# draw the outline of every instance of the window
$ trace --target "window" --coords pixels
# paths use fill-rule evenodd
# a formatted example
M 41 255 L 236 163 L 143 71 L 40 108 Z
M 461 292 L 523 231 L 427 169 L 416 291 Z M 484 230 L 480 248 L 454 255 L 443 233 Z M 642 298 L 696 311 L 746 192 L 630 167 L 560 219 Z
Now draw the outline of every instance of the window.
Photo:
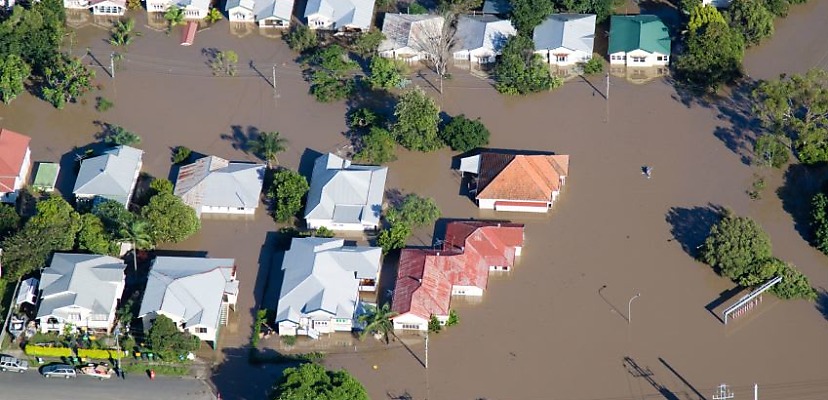
M 207 328 L 205 327 L 196 327 L 195 330 L 196 333 L 201 334 L 206 334 L 207 332 Z
M 245 209 L 245 207 L 238 207 L 237 210 L 242 211 L 246 210 Z
M 336 322 L 339 323 L 348 323 L 349 321 L 348 319 L 340 318 L 336 319 Z
M 79 321 L 81 320 L 81 316 L 80 313 L 70 313 L 67 315 L 67 319 L 71 321 Z
M 402 329 L 413 330 L 418 330 L 420 329 L 420 325 L 418 324 L 402 324 Z
M 663 61 L 663 56 L 657 56 L 657 61 Z
M 644 63 L 646 59 L 645 57 L 632 57 L 632 62 L 635 63 Z
M 612 55 L 611 58 L 611 60 L 618 61 L 624 61 L 625 59 L 625 55 Z
M 556 61 L 559 62 L 566 62 L 568 57 L 568 56 L 564 54 L 565 55 L 556 55 Z

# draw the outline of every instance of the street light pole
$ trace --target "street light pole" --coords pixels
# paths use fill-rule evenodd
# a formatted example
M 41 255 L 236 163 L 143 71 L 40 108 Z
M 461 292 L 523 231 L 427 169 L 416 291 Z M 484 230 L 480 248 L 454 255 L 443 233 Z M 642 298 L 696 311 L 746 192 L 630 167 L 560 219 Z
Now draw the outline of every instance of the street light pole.
M 628 318 L 628 324 L 632 323 L 631 322 L 631 305 L 633 301 L 634 300 L 642 295 L 639 293 L 638 293 L 630 299 L 628 303 L 628 315 L 627 320 Z

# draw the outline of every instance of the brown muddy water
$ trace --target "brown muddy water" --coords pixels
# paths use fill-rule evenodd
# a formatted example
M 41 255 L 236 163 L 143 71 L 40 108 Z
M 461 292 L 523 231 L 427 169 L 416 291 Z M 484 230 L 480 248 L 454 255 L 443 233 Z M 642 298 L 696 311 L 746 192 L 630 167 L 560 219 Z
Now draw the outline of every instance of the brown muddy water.
M 698 101 L 660 81 L 638 86 L 613 78 L 608 106 L 602 95 L 603 81 L 573 80 L 556 92 L 516 99 L 501 96 L 481 80 L 458 70 L 443 96 L 433 92 L 447 113 L 481 118 L 493 133 L 491 148 L 548 150 L 572 155 L 571 176 L 558 204 L 548 217 L 481 213 L 460 192 L 459 177 L 450 170 L 453 154 L 446 150 L 428 154 L 399 153 L 399 160 L 390 164 L 388 187 L 436 198 L 446 218 L 506 218 L 527 223 L 527 243 L 515 272 L 493 281 L 481 303 L 456 302 L 461 324 L 431 338 L 428 371 L 403 348 L 357 353 L 342 351 L 327 356 L 329 367 L 345 367 L 365 384 L 374 400 L 410 394 L 415 399 L 558 399 L 593 400 L 710 398 L 714 387 L 724 382 L 734 386 L 737 398 L 750 398 L 753 383 L 759 383 L 762 399 L 813 400 L 828 398 L 828 323 L 824 303 L 764 301 L 760 309 L 726 328 L 710 310 L 733 285 L 688 255 L 707 231 L 714 207 L 725 207 L 758 220 L 771 236 L 776 255 L 799 266 L 819 289 L 828 286 L 828 259 L 806 243 L 800 206 L 822 179 L 821 174 L 794 167 L 786 172 L 760 169 L 746 165 L 753 135 L 748 104 L 738 88 L 728 100 Z M 102 91 L 86 96 L 87 102 L 58 111 L 27 95 L 0 109 L 1 126 L 33 136 L 33 160 L 65 161 L 59 186 L 71 188 L 74 178 L 67 153 L 94 141 L 98 121 L 119 124 L 143 136 L 145 171 L 164 178 L 170 174 L 170 148 L 184 144 L 197 152 L 241 160 L 256 159 L 240 150 L 251 131 L 278 131 L 291 142 L 279 162 L 291 168 L 304 167 L 314 152 L 338 151 L 348 143 L 344 136 L 346 104 L 318 104 L 310 97 L 293 54 L 280 41 L 252 34 L 240 39 L 229 34 L 226 21 L 198 33 L 193 47 L 179 47 L 179 31 L 169 35 L 142 27 L 146 18 L 138 16 L 144 34 L 131 46 L 113 80 L 97 66 Z M 261 398 L 280 370 L 248 367 L 243 346 L 248 342 L 253 313 L 264 292 L 276 226 L 262 210 L 252 220 L 205 220 L 201 234 L 169 249 L 207 252 L 212 257 L 236 257 L 242 289 L 238 312 L 222 335 L 218 358 L 226 360 L 213 379 L 225 398 Z M 750 76 L 765 78 L 827 64 L 828 2 L 816 2 L 793 9 L 770 42 L 749 51 L 746 63 Z M 201 51 L 207 47 L 239 52 L 239 77 L 212 77 Z M 106 30 L 90 26 L 79 29 L 73 51 L 81 55 L 88 46 L 101 64 L 106 66 L 111 48 L 102 41 Z M 751 201 L 746 194 L 756 173 L 769 182 L 761 201 Z M 116 107 L 102 114 L 93 109 L 95 95 L 113 100 Z M 431 244 L 430 228 L 413 236 L 412 245 Z M 628 322 L 628 300 L 638 292 L 642 295 L 632 303 L 632 319 Z M 653 167 L 652 180 L 641 176 L 642 165 Z M 268 80 L 276 65 L 276 98 Z M 429 88 L 428 75 L 414 82 Z

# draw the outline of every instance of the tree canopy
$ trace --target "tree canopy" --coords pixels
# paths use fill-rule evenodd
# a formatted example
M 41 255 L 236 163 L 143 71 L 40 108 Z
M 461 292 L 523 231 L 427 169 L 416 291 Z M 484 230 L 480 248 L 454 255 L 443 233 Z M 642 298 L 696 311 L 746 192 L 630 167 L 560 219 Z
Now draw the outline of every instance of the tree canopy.
M 355 88 L 353 80 L 348 76 L 349 72 L 357 68 L 357 64 L 349 59 L 347 51 L 341 46 L 335 44 L 319 48 L 304 61 L 311 66 L 306 73 L 311 83 L 310 93 L 320 102 L 329 102 L 341 100 L 349 96 Z
M 391 318 L 399 314 L 391 310 L 389 303 L 384 303 L 379 307 L 372 305 L 366 305 L 365 312 L 358 317 L 358 321 L 364 325 L 363 329 L 360 335 L 361 340 L 367 335 L 373 333 L 379 333 L 383 335 L 387 345 L 389 342 L 389 334 L 394 332 L 394 327 Z
M 93 214 L 82 214 L 80 220 L 82 224 L 77 236 L 77 245 L 78 249 L 88 251 L 95 254 L 117 255 L 118 251 L 118 247 L 113 238 L 106 230 L 102 221 L 98 217 Z
M 185 203 L 178 197 L 170 193 L 159 193 L 151 198 L 148 204 L 142 208 L 141 213 L 142 217 L 146 220 L 149 225 L 149 233 L 155 243 L 176 243 L 184 240 L 196 233 L 200 228 L 200 221 L 194 209 Z
M 0 204 L 0 239 L 4 238 L 18 230 L 20 226 L 21 219 L 14 206 L 6 204 Z
M 706 11 L 697 13 L 698 27 L 691 29 L 687 40 L 685 53 L 680 56 L 676 63 L 676 68 L 679 79 L 700 89 L 716 89 L 722 84 L 731 82 L 741 76 L 741 69 L 745 46 L 744 39 L 740 33 L 725 23 L 716 9 L 708 6 L 702 6 L 695 9 Z
M 440 119 L 440 109 L 434 100 L 430 97 L 418 86 L 413 89 L 408 91 L 401 96 L 395 108 L 396 121 L 393 125 L 391 131 L 398 143 L 407 149 L 417 151 L 428 152 L 436 150 L 443 146 L 438 136 L 438 127 Z
M 10 54 L 0 59 L 0 98 L 4 103 L 8 104 L 25 90 L 25 83 L 31 73 L 31 67 L 18 55 L 14 54 Z
M 373 89 L 390 89 L 399 87 L 403 81 L 403 77 L 399 68 L 394 60 L 379 56 L 375 56 L 371 58 L 369 69 L 370 73 L 367 79 Z
M 380 30 L 374 29 L 368 30 L 370 31 L 360 33 L 353 42 L 352 48 L 354 52 L 364 57 L 368 57 L 376 54 L 378 48 L 382 41 L 385 40 L 385 35 Z
M 415 228 L 432 224 L 441 216 L 441 212 L 437 204 L 433 199 L 413 194 L 408 194 L 399 205 L 388 210 L 386 216 L 387 221 L 393 225 L 402 224 L 410 227 Z
M 41 90 L 42 97 L 56 108 L 61 109 L 68 103 L 73 102 L 87 92 L 92 87 L 92 81 L 95 77 L 95 71 L 87 69 L 78 58 L 74 58 L 67 55 L 60 56 L 56 63 L 51 66 L 44 67 L 43 74 L 45 84 Z
M 354 156 L 355 161 L 372 164 L 383 164 L 397 159 L 395 154 L 396 144 L 391 133 L 384 129 L 377 127 L 371 127 L 368 133 L 360 136 L 359 145 L 359 149 Z
M 487 145 L 489 141 L 490 133 L 483 123 L 478 119 L 471 120 L 467 118 L 462 114 L 452 118 L 452 119 L 440 132 L 441 139 L 455 151 L 465 152 L 480 147 Z
M 283 36 L 289 47 L 293 50 L 300 53 L 304 52 L 317 46 L 318 42 L 317 32 L 304 25 L 300 24 L 293 24 L 288 34 Z
M 198 337 L 179 331 L 175 323 L 170 319 L 163 315 L 158 315 L 152 324 L 147 337 L 150 348 L 164 360 L 169 361 L 173 361 L 180 356 L 185 355 L 189 352 L 197 350 L 200 344 Z
M 404 248 L 408 238 L 412 233 L 411 227 L 404 224 L 395 224 L 386 229 L 381 230 L 377 238 L 377 245 L 382 248 L 383 254 L 387 254 L 393 250 Z
M 247 149 L 255 154 L 263 160 L 267 162 L 268 168 L 271 168 L 273 164 L 278 164 L 278 154 L 287 150 L 288 139 L 281 137 L 280 132 L 261 132 L 255 139 L 250 141 Z
M 288 170 L 280 170 L 274 174 L 272 186 L 268 192 L 268 198 L 273 202 L 273 218 L 278 222 L 286 222 L 296 215 L 302 209 L 303 203 L 303 199 L 309 189 L 308 179 L 296 172 Z
M 525 94 L 544 91 L 561 86 L 562 82 L 560 78 L 550 76 L 549 66 L 540 56 L 534 53 L 534 43 L 530 36 L 517 35 L 509 38 L 495 67 L 495 86 L 498 92 L 512 95 Z
M 368 400 L 369 398 L 362 384 L 344 370 L 336 371 L 328 371 L 321 365 L 314 363 L 306 363 L 294 368 L 285 368 L 281 381 L 276 385 L 273 400 Z
M 534 29 L 555 11 L 553 0 L 510 0 L 512 8 L 511 13 L 511 19 L 512 23 L 520 34 L 531 37 Z
M 828 254 L 828 196 L 824 193 L 818 193 L 811 199 L 811 225 L 814 235 L 814 241 L 817 248 L 825 254 Z
M 763 0 L 733 0 L 730 5 L 725 15 L 731 26 L 742 34 L 748 46 L 760 43 L 763 39 L 768 38 L 774 34 L 774 15 L 766 9 Z
M 565 11 L 568 13 L 595 14 L 597 22 L 599 23 L 607 19 L 611 15 L 613 14 L 613 9 L 615 5 L 613 0 L 559 0 L 555 2 L 558 8 Z
M 126 129 L 121 126 L 112 124 L 106 123 L 100 136 L 104 142 L 111 145 L 116 145 L 135 146 L 141 143 L 141 137 L 133 132 Z

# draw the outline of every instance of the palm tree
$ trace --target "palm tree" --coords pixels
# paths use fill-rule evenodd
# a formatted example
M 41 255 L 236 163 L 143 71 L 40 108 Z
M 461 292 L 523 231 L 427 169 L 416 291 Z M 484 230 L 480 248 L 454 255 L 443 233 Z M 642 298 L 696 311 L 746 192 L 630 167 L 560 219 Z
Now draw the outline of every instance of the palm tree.
M 366 313 L 359 316 L 358 321 L 366 325 L 360 335 L 360 339 L 362 339 L 369 333 L 378 332 L 384 335 L 385 340 L 387 345 L 389 342 L 389 333 L 393 334 L 394 327 L 391 318 L 399 314 L 393 311 L 392 312 L 388 303 L 384 303 L 378 308 L 375 306 L 370 305 L 366 306 Z
M 184 18 L 184 10 L 179 7 L 175 5 L 171 5 L 165 13 L 164 17 L 169 23 L 171 28 L 178 25 L 183 24 Z
M 150 228 L 147 221 L 136 219 L 122 225 L 119 234 L 122 240 L 127 240 L 132 243 L 133 263 L 134 268 L 137 272 L 137 251 L 140 249 L 147 249 L 153 247 L 152 239 L 149 233 Z
M 112 36 L 108 43 L 114 46 L 129 46 L 136 36 L 140 36 L 141 32 L 133 32 L 135 25 L 135 20 L 131 18 L 124 20 L 120 20 L 116 22 L 113 28 Z
M 248 150 L 252 152 L 267 162 L 268 168 L 272 168 L 272 164 L 278 164 L 277 154 L 286 151 L 288 140 L 281 137 L 279 132 L 262 132 L 256 139 L 251 141 L 248 145 Z
M 208 23 L 212 24 L 224 18 L 223 17 L 223 16 L 219 10 L 215 8 L 211 8 L 205 18 L 205 19 Z

